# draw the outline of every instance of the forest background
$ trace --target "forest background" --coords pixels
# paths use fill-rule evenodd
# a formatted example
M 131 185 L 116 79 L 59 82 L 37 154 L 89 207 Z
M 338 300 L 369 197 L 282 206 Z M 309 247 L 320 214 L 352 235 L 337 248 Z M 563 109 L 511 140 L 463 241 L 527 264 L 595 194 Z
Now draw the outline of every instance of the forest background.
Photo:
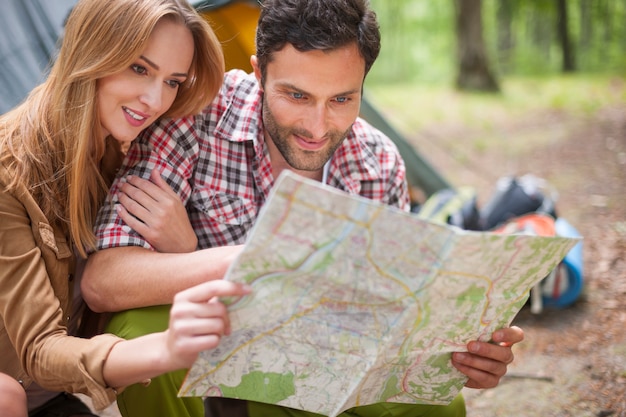
M 380 57 L 369 76 L 369 83 L 418 82 L 442 82 L 454 80 L 458 73 L 457 37 L 476 42 L 475 32 L 482 33 L 483 45 L 469 45 L 473 49 L 485 48 L 488 56 L 488 65 L 499 78 L 515 76 L 543 76 L 562 73 L 624 74 L 626 70 L 626 0 L 448 0 L 440 1 L 418 0 L 370 0 L 379 18 L 383 35 L 383 46 Z

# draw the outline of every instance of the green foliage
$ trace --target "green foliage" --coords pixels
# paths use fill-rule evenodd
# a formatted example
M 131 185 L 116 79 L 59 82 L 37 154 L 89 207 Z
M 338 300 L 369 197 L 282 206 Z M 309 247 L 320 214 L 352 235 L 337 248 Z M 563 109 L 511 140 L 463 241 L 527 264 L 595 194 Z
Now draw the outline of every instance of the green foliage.
M 456 74 L 455 18 L 454 0 L 369 0 L 379 17 L 383 41 L 381 54 L 368 77 L 368 84 L 391 83 L 413 81 L 435 84 L 451 84 Z M 544 0 L 483 0 L 483 34 L 492 66 L 499 78 L 556 74 L 561 72 L 562 50 L 558 39 L 556 2 Z M 578 71 L 587 73 L 626 74 L 626 0 L 567 0 L 569 31 Z M 505 42 L 503 28 L 509 26 L 509 43 Z M 510 16 L 510 25 L 503 24 L 505 15 Z
M 382 49 L 379 58 L 368 77 L 369 81 L 377 83 L 391 83 L 410 80 L 432 81 L 451 80 L 454 76 L 454 56 L 453 5 L 451 1 L 394 0 L 372 0 L 371 3 L 378 16 L 381 28 L 382 40 Z

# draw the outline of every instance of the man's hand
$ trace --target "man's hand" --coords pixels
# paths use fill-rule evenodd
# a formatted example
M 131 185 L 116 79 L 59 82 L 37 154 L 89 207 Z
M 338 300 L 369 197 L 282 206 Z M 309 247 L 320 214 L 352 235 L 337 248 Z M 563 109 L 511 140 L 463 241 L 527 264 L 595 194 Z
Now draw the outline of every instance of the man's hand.
M 467 346 L 468 352 L 456 352 L 452 354 L 452 364 L 461 372 L 469 378 L 465 386 L 471 388 L 475 388 L 479 389 L 496 387 L 499 383 L 500 379 L 506 374 L 508 365 L 513 361 L 514 357 L 512 350 L 513 345 L 520 342 L 524 339 L 524 333 L 522 329 L 516 326 L 500 329 L 496 331 L 492 334 L 492 342 L 485 342 L 473 341 L 469 342 Z

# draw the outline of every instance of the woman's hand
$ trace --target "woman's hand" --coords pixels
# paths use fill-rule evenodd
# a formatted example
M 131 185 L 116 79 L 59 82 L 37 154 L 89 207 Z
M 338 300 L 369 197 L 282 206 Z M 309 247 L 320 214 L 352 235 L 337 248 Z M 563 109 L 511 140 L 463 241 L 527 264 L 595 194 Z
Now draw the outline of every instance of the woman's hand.
M 153 169 L 149 181 L 135 176 L 128 176 L 120 186 L 119 200 L 121 204 L 116 206 L 118 213 L 123 221 L 138 233 L 159 252 L 179 253 L 195 251 L 197 244 L 197 238 L 190 223 L 187 212 L 179 197 L 164 180 L 157 169 Z
M 189 368 L 194 362 L 201 351 L 214 348 L 218 345 L 222 337 L 230 333 L 230 323 L 225 305 L 218 301 L 218 297 L 239 297 L 250 293 L 251 289 L 248 285 L 217 279 L 191 287 L 176 294 L 170 311 L 169 328 L 163 332 L 153 333 L 127 340 L 121 340 L 113 346 L 103 366 L 103 375 L 105 383 L 112 387 L 123 387 L 175 370 Z
M 222 336 L 230 334 L 231 330 L 230 323 L 225 305 L 218 301 L 217 297 L 226 296 L 232 296 L 239 297 L 250 293 L 251 289 L 248 285 L 221 280 L 214 280 L 203 283 L 180 292 L 176 295 L 170 313 L 170 319 L 168 331 L 168 348 L 171 358 L 178 363 L 180 368 L 187 368 L 191 366 L 201 351 L 214 348 L 219 344 Z

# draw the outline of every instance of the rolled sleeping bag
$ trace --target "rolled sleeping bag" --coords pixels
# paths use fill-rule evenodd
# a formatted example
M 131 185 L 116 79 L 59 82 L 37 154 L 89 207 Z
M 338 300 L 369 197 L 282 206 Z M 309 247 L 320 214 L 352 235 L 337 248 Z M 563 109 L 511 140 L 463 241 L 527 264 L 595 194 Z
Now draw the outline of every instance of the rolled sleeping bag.
M 559 308 L 563 308 L 568 306 L 575 302 L 580 296 L 584 286 L 583 267 L 582 239 L 568 252 L 557 268 L 556 274 L 548 278 L 556 282 L 543 282 L 543 300 L 544 306 L 549 306 Z M 568 237 L 583 237 L 565 218 L 558 217 L 555 222 L 555 231 L 557 236 Z

